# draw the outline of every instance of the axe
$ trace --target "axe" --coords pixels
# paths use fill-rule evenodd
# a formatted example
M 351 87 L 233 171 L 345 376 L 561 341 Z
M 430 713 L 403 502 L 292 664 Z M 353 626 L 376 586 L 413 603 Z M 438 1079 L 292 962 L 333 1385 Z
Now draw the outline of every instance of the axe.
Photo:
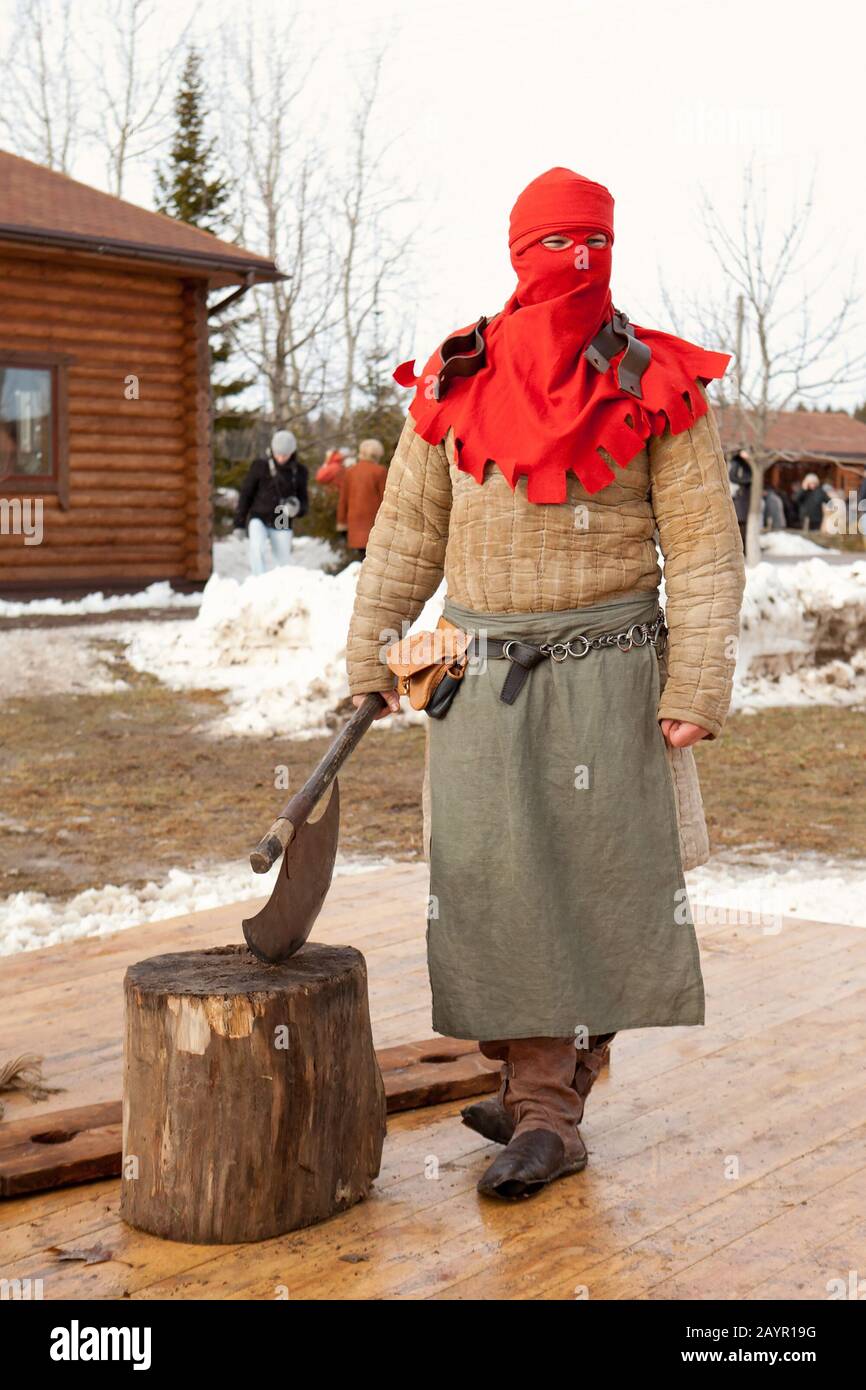
M 250 855 L 250 864 L 256 873 L 266 873 L 282 855 L 282 862 L 269 900 L 258 913 L 242 922 L 244 935 L 251 952 L 262 961 L 276 963 L 291 957 L 305 943 L 324 902 L 331 883 L 339 836 L 339 786 L 335 776 L 386 702 L 378 692 L 369 694 L 336 736 L 304 786 L 289 801 Z M 333 789 L 324 813 L 315 822 L 309 822 L 309 816 L 333 781 Z

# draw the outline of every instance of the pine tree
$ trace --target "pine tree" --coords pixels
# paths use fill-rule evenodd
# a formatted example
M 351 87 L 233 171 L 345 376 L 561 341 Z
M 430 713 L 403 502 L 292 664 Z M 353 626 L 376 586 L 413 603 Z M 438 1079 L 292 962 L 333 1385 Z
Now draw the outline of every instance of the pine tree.
M 189 48 L 174 104 L 175 130 L 166 164 L 156 170 L 156 200 L 158 211 L 216 235 L 224 230 L 232 191 L 230 182 L 218 173 L 216 140 L 207 137 L 208 113 L 201 55 L 193 46 Z M 216 380 L 215 373 L 226 367 L 232 354 L 233 338 L 244 320 L 236 317 L 212 326 L 210 337 L 212 372 L 211 387 L 216 431 L 246 428 L 251 422 L 252 416 L 232 404 L 253 383 L 251 378 L 241 376 Z M 225 472 L 226 460 L 217 458 L 217 483 L 231 480 L 220 476 Z
M 174 105 L 176 128 L 166 166 L 156 171 L 157 210 L 202 229 L 218 234 L 225 222 L 226 207 L 231 191 L 228 181 L 212 172 L 216 142 L 206 138 L 207 114 L 201 54 L 192 46 L 187 55 Z

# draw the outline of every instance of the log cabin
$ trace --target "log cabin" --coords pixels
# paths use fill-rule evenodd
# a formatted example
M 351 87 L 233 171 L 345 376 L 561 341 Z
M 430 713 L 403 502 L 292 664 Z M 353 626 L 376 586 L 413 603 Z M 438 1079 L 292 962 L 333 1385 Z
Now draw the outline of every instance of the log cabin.
M 284 279 L 273 262 L 185 223 L 135 206 L 17 156 L 0 151 L 0 594 L 130 591 L 164 579 L 182 588 L 200 587 L 211 574 L 212 524 L 211 402 L 208 321 L 210 292 L 226 289 L 210 312 L 254 285 Z
M 846 494 L 857 491 L 866 473 L 866 424 L 842 411 L 810 411 L 795 410 L 771 412 L 764 431 L 765 448 L 773 455 L 765 477 L 765 484 L 789 492 L 798 488 L 807 472 L 816 472 L 822 482 Z M 753 447 L 760 434 L 759 418 L 730 406 L 721 406 L 716 411 L 723 448 L 729 458 L 743 448 Z

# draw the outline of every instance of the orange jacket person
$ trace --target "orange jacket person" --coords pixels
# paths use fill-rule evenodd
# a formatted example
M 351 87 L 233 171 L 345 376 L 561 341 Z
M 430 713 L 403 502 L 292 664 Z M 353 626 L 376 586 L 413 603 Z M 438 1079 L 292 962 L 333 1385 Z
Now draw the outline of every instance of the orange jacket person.
M 360 443 L 357 463 L 345 468 L 341 477 L 337 514 L 337 530 L 347 532 L 347 545 L 365 555 L 368 538 L 384 494 L 387 477 L 387 469 L 382 462 L 384 451 L 382 443 L 374 438 Z

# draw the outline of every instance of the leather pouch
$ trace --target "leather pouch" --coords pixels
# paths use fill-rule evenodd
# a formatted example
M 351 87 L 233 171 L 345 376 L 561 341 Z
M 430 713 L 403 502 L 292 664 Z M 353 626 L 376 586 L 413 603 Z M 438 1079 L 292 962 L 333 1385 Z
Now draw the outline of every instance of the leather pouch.
M 458 690 L 467 665 L 467 650 L 472 637 L 443 618 L 434 631 L 424 631 L 411 634 L 389 647 L 385 654 L 386 664 L 397 677 L 397 689 L 399 694 L 408 696 L 412 708 L 426 711 L 430 717 L 439 718 L 444 716 Z

